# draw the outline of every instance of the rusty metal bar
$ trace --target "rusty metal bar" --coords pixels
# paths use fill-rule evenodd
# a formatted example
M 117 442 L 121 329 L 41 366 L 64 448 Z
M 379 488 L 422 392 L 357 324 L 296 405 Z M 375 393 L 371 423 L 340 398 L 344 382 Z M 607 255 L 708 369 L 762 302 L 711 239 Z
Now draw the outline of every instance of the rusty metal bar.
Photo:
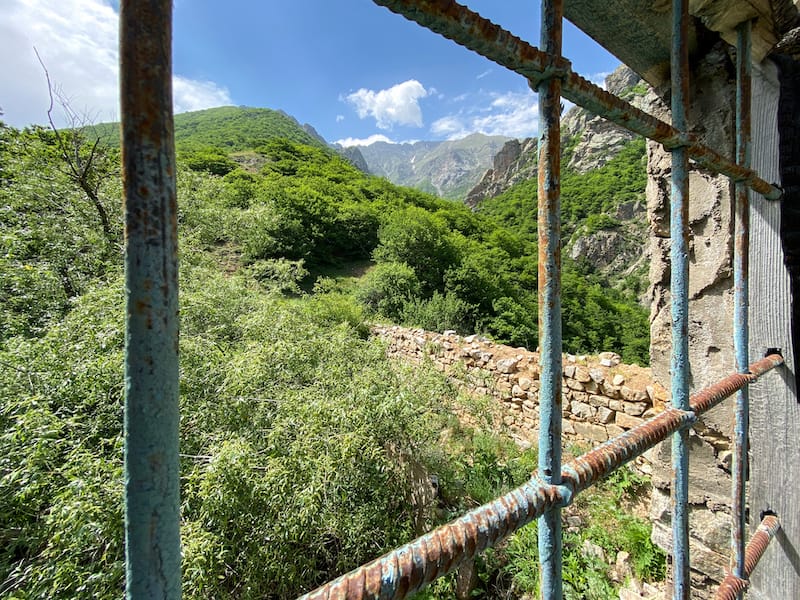
M 120 7 L 120 81 L 125 233 L 126 323 L 125 366 L 125 542 L 127 598 L 180 598 L 181 590 L 178 436 L 179 415 L 178 394 L 178 311 L 177 216 L 171 78 L 171 42 L 172 0 L 122 0 Z
M 460 518 L 433 531 L 303 596 L 305 600 L 381 599 L 404 598 L 420 590 L 433 580 L 454 570 L 461 561 L 474 557 L 540 516 L 551 507 L 566 503 L 564 499 L 553 486 L 546 486 L 534 477 L 527 483 L 492 502 L 470 512 Z
M 724 579 L 720 585 L 715 596 L 715 600 L 734 600 L 742 596 L 748 585 L 747 580 L 754 570 L 769 544 L 781 528 L 777 517 L 773 515 L 767 515 L 762 520 L 747 546 L 743 559 L 744 568 L 742 577 L 731 571 Z
M 562 97 L 635 133 L 661 143 L 668 149 L 686 145 L 689 156 L 702 168 L 725 175 L 736 181 L 743 181 L 747 186 L 771 200 L 779 199 L 782 193 L 780 189 L 759 178 L 753 170 L 745 169 L 698 142 L 693 136 L 683 134 L 677 129 L 596 86 L 571 70 L 571 63 L 562 57 L 545 53 L 453 0 L 372 0 L 377 4 L 405 17 L 525 77 L 536 87 L 541 80 L 556 75 L 562 78 Z
M 689 405 L 690 411 L 685 411 L 671 407 L 642 424 L 603 444 L 566 465 L 562 474 L 562 485 L 570 488 L 574 495 L 586 489 L 623 464 L 628 462 L 665 439 L 672 433 L 693 424 L 698 416 L 706 412 L 743 387 L 756 381 L 761 375 L 785 363 L 780 355 L 774 354 L 753 363 L 748 374 L 733 374 L 691 396 Z
M 538 225 L 538 299 L 540 359 L 539 454 L 538 459 L 539 475 L 545 485 L 559 485 L 561 480 L 562 387 L 561 242 L 560 185 L 560 79 L 554 77 L 540 81 L 538 86 L 539 102 Z M 562 600 L 562 541 L 560 508 L 557 504 L 540 516 L 537 530 L 540 564 L 540 590 L 542 599 Z M 562 40 L 563 0 L 543 0 L 541 4 L 541 45 L 550 56 L 561 55 Z
M 749 202 L 748 189 L 740 181 L 735 184 L 734 289 L 734 345 L 736 370 L 746 374 L 749 362 L 749 318 L 748 311 L 749 281 Z M 732 472 L 732 534 L 731 573 L 741 579 L 745 579 L 746 485 L 748 461 L 749 393 L 746 386 L 737 392 L 735 416 L 733 465 Z M 748 19 L 737 27 L 737 39 L 736 140 L 737 163 L 747 169 L 751 165 L 751 23 Z M 741 600 L 742 592 L 736 597 Z
M 568 505 L 574 496 L 663 440 L 679 429 L 691 426 L 696 420 L 696 416 L 710 409 L 745 385 L 755 382 L 761 375 L 784 363 L 780 355 L 771 355 L 751 365 L 749 374 L 733 374 L 691 397 L 690 412 L 671 407 L 649 420 L 563 466 L 560 486 L 545 485 L 537 473 L 525 484 L 497 499 L 421 537 L 302 596 L 301 600 L 326 600 L 401 599 L 419 591 L 436 578 L 451 572 L 464 560 L 472 558 L 487 548 L 497 544 L 553 507 Z
M 688 250 L 689 230 L 688 217 L 689 195 L 689 156 L 685 147 L 678 146 L 671 150 L 672 164 L 670 207 L 671 205 L 671 277 L 670 288 L 672 327 L 671 384 L 671 405 L 681 410 L 689 410 L 689 356 L 688 323 L 689 267 Z M 672 461 L 673 475 L 671 493 L 672 523 L 672 546 L 671 569 L 674 600 L 688 600 L 690 595 L 689 563 L 688 504 L 689 464 L 688 429 L 682 428 L 672 436 Z M 680 133 L 688 130 L 687 118 L 689 94 L 688 33 L 688 0 L 672 0 L 671 101 L 672 124 Z

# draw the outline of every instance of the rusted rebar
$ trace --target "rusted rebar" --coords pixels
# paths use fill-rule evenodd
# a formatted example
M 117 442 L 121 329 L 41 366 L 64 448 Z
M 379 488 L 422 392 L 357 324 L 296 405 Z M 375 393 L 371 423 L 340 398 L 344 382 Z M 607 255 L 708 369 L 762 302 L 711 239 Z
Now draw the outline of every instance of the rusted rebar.
M 752 573 L 772 540 L 780 529 L 779 519 L 773 515 L 766 515 L 762 520 L 747 546 L 744 555 L 744 578 L 738 576 L 733 572 L 729 572 L 720 585 L 715 596 L 715 600 L 734 600 L 748 587 L 748 578 Z
M 128 598 L 180 598 L 181 590 L 179 474 L 179 416 L 177 212 L 172 102 L 171 36 L 172 0 L 123 0 L 120 4 L 120 81 L 123 179 L 124 189 L 126 313 L 124 432 L 125 444 L 125 530 L 126 594 Z
M 303 596 L 302 600 L 400 599 L 420 590 L 431 581 L 454 570 L 463 560 L 472 558 L 487 548 L 495 545 L 551 508 L 568 504 L 574 496 L 663 440 L 679 429 L 687 427 L 696 422 L 696 416 L 710 409 L 742 386 L 755 381 L 761 375 L 784 362 L 781 356 L 772 355 L 751 365 L 748 376 L 734 374 L 692 396 L 689 412 L 670 407 L 655 417 L 594 449 L 564 466 L 562 470 L 560 486 L 547 485 L 540 480 L 538 472 L 526 483 L 496 500 L 478 508 L 455 520 Z
M 686 145 L 689 156 L 702 168 L 723 174 L 737 181 L 743 181 L 748 187 L 772 200 L 779 199 L 782 193 L 780 189 L 759 178 L 754 171 L 741 167 L 698 142 L 693 136 L 682 134 L 677 129 L 611 94 L 572 71 L 570 62 L 562 57 L 549 55 L 453 0 L 372 0 L 377 3 L 521 75 L 530 81 L 534 87 L 543 79 L 557 74 L 563 81 L 562 97 L 633 132 L 661 143 L 668 149 Z
M 474 557 L 540 516 L 550 508 L 563 504 L 565 500 L 555 487 L 544 485 L 533 477 L 529 482 L 490 503 L 471 511 L 460 518 L 433 531 L 301 597 L 306 600 L 333 600 L 377 598 L 403 598 L 420 590 L 433 580 L 452 571 L 464 560 Z

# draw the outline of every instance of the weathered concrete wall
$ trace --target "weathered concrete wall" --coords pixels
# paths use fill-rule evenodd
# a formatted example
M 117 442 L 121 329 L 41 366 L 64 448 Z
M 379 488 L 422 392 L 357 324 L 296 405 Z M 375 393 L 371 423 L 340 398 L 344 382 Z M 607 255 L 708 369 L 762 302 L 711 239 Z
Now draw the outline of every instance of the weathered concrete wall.
M 521 443 L 535 445 L 538 437 L 539 373 L 539 353 L 497 344 L 478 336 L 461 337 L 453 332 L 433 333 L 418 329 L 391 326 L 373 328 L 373 334 L 387 342 L 387 352 L 392 357 L 419 362 L 429 360 L 458 384 L 470 392 L 496 398 L 502 410 L 502 418 L 512 435 Z M 649 368 L 620 364 L 618 354 L 604 353 L 597 357 L 565 355 L 563 365 L 563 437 L 565 446 L 571 444 L 594 446 L 618 435 L 663 410 L 666 400 L 666 390 L 653 382 Z M 648 475 L 652 471 L 645 461 L 639 461 L 639 465 Z
M 690 386 L 694 392 L 733 371 L 733 190 L 729 180 L 694 169 L 690 177 L 690 263 L 689 286 Z M 773 561 L 769 568 L 757 572 L 749 595 L 755 598 L 796 597 L 800 586 L 800 563 L 794 541 L 800 528 L 795 496 L 788 502 L 786 491 L 798 477 L 788 475 L 795 461 L 784 462 L 792 442 L 772 443 L 799 421 L 792 378 L 776 372 L 751 389 L 751 478 L 749 485 L 750 534 L 757 525 L 763 509 L 779 510 L 785 518 L 790 534 L 781 533 L 784 549 L 771 548 L 766 562 Z M 730 477 L 734 400 L 730 398 L 705 416 L 692 433 L 690 449 L 690 549 L 694 598 L 707 598 L 702 586 L 714 588 L 730 565 Z M 750 307 L 750 361 L 763 357 L 766 347 L 791 347 L 790 296 L 780 247 L 778 205 L 751 193 Z M 654 379 L 669 389 L 670 329 L 669 193 L 671 165 L 669 154 L 658 144 L 648 144 L 648 214 L 652 235 L 652 259 L 650 272 L 651 326 L 651 363 Z M 721 42 L 693 65 L 689 125 L 701 142 L 726 156 L 734 156 L 735 79 L 730 49 Z M 754 69 L 753 94 L 753 165 L 767 181 L 777 181 L 777 83 L 774 67 L 767 61 Z M 669 494 L 671 479 L 669 443 L 649 453 L 653 468 L 654 495 L 651 514 L 654 524 L 653 540 L 667 551 L 671 545 Z M 669 110 L 654 97 L 649 112 L 669 121 Z M 787 483 L 776 484 L 777 473 Z M 772 418 L 781 424 L 776 430 Z
M 695 168 L 691 171 L 689 184 L 690 262 L 689 283 L 690 389 L 695 392 L 734 371 L 733 336 L 733 198 L 731 184 L 727 178 L 706 173 Z M 694 598 L 708 598 L 707 588 L 721 581 L 729 564 L 730 544 L 731 444 L 733 401 L 728 400 L 706 414 L 690 434 L 690 549 Z M 646 194 L 651 232 L 652 256 L 649 294 L 651 302 L 651 366 L 655 380 L 669 389 L 671 344 L 669 228 L 671 158 L 662 146 L 649 142 L 648 147 L 648 182 Z M 689 115 L 690 128 L 703 143 L 725 156 L 734 156 L 735 90 L 732 77 L 733 69 L 727 46 L 720 42 L 693 66 Z M 670 444 L 666 442 L 647 454 L 655 466 L 653 475 L 654 493 L 650 514 L 654 524 L 653 540 L 666 551 L 671 551 L 669 491 L 671 485 Z M 670 111 L 654 96 L 649 111 L 666 121 L 670 121 Z

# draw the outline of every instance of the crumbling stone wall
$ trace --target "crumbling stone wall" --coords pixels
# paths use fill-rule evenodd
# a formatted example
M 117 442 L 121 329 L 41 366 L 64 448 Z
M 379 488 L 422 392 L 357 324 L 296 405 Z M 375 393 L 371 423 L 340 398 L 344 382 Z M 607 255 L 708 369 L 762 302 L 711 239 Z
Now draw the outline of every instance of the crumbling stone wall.
M 451 331 L 437 333 L 395 326 L 375 326 L 372 334 L 386 342 L 388 356 L 407 361 L 430 361 L 454 382 L 469 392 L 495 398 L 502 410 L 502 418 L 512 436 L 522 445 L 535 445 L 538 437 L 539 373 L 539 354 L 526 349 L 506 346 L 476 335 L 462 337 Z M 609 352 L 594 356 L 563 355 L 562 418 L 564 445 L 595 446 L 624 432 L 663 410 L 668 399 L 667 391 L 655 378 L 651 369 L 621 363 L 618 355 Z M 697 586 L 692 592 L 694 598 L 707 598 L 727 566 L 730 535 L 729 510 L 731 452 L 728 438 L 706 425 L 699 425 L 699 433 L 690 437 L 690 508 L 692 575 Z M 651 511 L 654 541 L 669 552 L 671 548 L 669 489 L 671 479 L 669 443 L 663 443 L 635 460 L 634 467 L 651 477 L 654 484 Z
M 373 327 L 373 334 L 386 341 L 388 355 L 408 361 L 429 360 L 455 382 L 470 392 L 496 398 L 501 406 L 504 422 L 513 436 L 523 444 L 535 443 L 538 435 L 539 375 L 539 353 L 501 345 L 475 335 L 463 337 L 450 330 L 440 334 L 395 326 Z M 666 390 L 653 382 L 649 368 L 621 364 L 619 356 L 609 352 L 596 357 L 565 355 L 563 366 L 563 435 L 565 443 L 593 446 L 617 436 L 663 410 L 666 400 Z M 640 468 L 647 473 L 653 472 L 646 463 L 640 461 Z

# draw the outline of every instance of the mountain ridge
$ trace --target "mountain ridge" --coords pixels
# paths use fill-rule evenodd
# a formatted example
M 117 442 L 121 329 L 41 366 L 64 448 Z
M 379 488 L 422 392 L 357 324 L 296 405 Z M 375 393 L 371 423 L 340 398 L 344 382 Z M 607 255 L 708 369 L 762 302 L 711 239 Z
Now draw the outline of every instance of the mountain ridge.
M 310 124 L 301 125 L 298 120 L 281 110 L 241 106 L 221 106 L 174 115 L 175 144 L 178 149 L 189 147 L 218 147 L 229 152 L 236 151 L 251 150 L 275 138 L 285 138 L 291 141 L 319 147 L 328 147 L 327 143 Z M 112 147 L 120 147 L 119 122 L 104 122 L 85 128 L 90 132 Z
M 404 143 L 375 142 L 367 146 L 357 146 L 365 160 L 371 173 L 384 177 L 395 184 L 419 189 L 448 199 L 463 200 L 468 190 L 472 188 L 491 164 L 494 156 L 510 138 L 505 136 L 489 136 L 478 132 L 457 140 L 408 142 Z

